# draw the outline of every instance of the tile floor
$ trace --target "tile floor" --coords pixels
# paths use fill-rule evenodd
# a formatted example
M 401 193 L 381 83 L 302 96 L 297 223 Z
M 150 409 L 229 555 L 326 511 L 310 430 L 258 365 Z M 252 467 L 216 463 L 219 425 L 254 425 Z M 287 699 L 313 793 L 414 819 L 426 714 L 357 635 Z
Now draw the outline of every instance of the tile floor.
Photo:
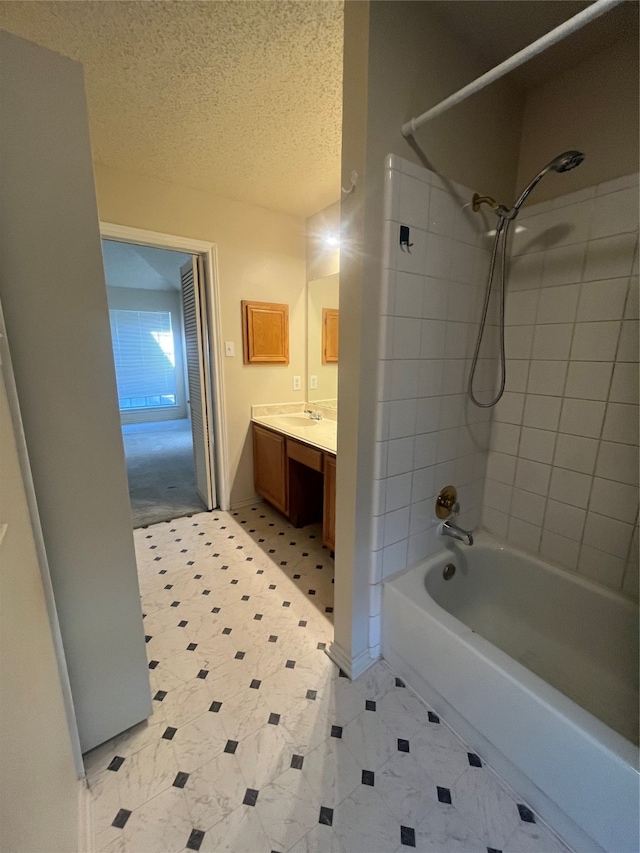
M 566 853 L 567 849 L 395 675 L 383 661 L 351 683 L 323 652 L 332 637 L 333 561 L 322 546 L 319 526 L 296 530 L 264 504 L 231 513 L 205 513 L 135 531 L 154 713 L 148 720 L 84 756 L 92 798 L 92 818 L 96 850 L 111 853 L 181 853 L 188 850 L 221 853 L 396 853 L 413 850 L 437 853 Z

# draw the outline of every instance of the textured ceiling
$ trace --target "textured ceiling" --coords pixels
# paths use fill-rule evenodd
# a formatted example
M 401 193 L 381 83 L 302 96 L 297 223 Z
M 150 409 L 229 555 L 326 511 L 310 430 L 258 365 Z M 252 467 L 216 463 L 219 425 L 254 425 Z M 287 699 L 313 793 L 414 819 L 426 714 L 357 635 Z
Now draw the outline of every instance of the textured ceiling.
M 111 287 L 134 288 L 156 290 L 180 290 L 180 267 L 192 256 L 178 252 L 109 240 L 102 240 L 102 247 L 106 284 Z
M 86 0 L 71 2 L 0 2 L 0 27 L 84 63 L 94 157 L 96 162 L 188 185 L 281 211 L 306 216 L 339 199 L 341 132 L 343 3 L 309 0 L 250 0 L 226 2 L 113 2 Z

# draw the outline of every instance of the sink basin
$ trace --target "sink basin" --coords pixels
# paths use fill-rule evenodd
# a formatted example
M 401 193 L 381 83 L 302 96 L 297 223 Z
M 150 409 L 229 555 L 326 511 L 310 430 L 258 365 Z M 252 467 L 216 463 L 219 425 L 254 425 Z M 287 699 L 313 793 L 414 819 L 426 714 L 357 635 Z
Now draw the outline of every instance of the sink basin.
M 289 415 L 282 415 L 274 416 L 273 419 L 274 423 L 286 428 L 303 428 L 314 427 L 318 425 L 319 421 L 310 418 L 306 415 L 302 414 L 291 414 Z

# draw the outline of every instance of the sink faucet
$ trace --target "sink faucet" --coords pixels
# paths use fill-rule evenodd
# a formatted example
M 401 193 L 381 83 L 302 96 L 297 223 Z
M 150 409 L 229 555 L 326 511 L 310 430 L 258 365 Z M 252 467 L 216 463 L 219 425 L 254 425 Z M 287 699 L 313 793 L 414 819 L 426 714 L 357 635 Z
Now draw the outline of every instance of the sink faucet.
M 460 527 L 450 520 L 444 520 L 439 526 L 438 533 L 443 536 L 449 536 L 457 540 L 465 542 L 468 546 L 473 546 L 473 537 L 472 532 L 466 530 Z
M 306 409 L 308 410 L 304 410 L 304 413 L 309 415 L 311 419 L 319 421 L 322 420 L 322 416 L 319 412 L 315 412 L 310 409 Z

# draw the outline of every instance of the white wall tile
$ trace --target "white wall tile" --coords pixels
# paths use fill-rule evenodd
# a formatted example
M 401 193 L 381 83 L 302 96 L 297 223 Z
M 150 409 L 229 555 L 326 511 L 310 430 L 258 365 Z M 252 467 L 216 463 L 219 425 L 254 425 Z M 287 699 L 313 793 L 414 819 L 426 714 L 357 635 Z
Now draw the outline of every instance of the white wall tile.
M 410 396 L 415 396 L 419 398 L 426 397 L 432 397 L 440 395 L 442 387 L 443 361 L 439 359 L 420 360 L 417 366 L 417 376 L 415 379 L 415 392 Z
M 485 505 L 482 512 L 482 525 L 486 530 L 495 536 L 506 540 L 509 520 L 509 515 L 506 514 Z
M 614 368 L 613 377 L 609 397 L 609 401 L 617 403 L 626 403 L 638 405 L 638 364 L 628 363 L 617 363 Z
M 612 556 L 587 545 L 583 544 L 580 552 L 578 564 L 578 572 L 585 577 L 614 589 L 620 589 L 625 568 L 624 560 Z
M 548 492 L 549 498 L 581 508 L 586 508 L 588 504 L 592 478 L 588 475 L 582 473 L 554 467 L 552 473 Z
M 639 331 L 638 322 L 634 320 L 624 320 L 622 325 L 616 358 L 617 362 L 633 362 L 637 363 L 639 358 Z
M 601 432 L 605 409 L 605 404 L 601 402 L 572 399 L 565 399 L 563 403 L 559 427 L 560 432 L 589 437 L 599 438 Z
M 512 486 L 504 483 L 493 480 L 487 476 L 484 494 L 484 502 L 487 506 L 505 513 L 510 513 L 512 490 Z
M 574 332 L 571 353 L 571 360 L 598 361 L 614 361 L 616 352 L 621 325 L 620 321 L 604 321 L 591 323 L 577 323 Z
M 602 280 L 630 276 L 637 239 L 636 234 L 623 234 L 590 241 L 588 246 L 583 277 L 583 281 Z
M 531 324 L 532 320 L 536 315 L 539 297 L 539 289 L 534 290 L 516 291 L 508 291 L 506 296 L 505 315 L 505 321 L 506 325 L 514 325 L 518 326 Z
M 436 359 L 442 357 L 444 350 L 446 330 L 446 322 L 441 320 L 422 319 L 421 323 L 420 332 L 420 341 L 419 345 L 420 357 L 424 359 Z
M 557 437 L 554 460 L 555 466 L 587 474 L 593 474 L 595 466 L 599 443 L 597 440 L 584 437 L 559 433 Z
M 523 415 L 525 395 L 518 393 L 505 392 L 500 400 L 497 404 L 494 410 L 494 416 L 495 420 L 506 423 L 521 424 Z
M 626 559 L 633 531 L 633 526 L 624 522 L 589 512 L 586 519 L 583 542 L 587 545 L 617 557 L 622 560 Z
M 417 435 L 416 434 L 415 439 L 412 463 L 412 469 L 416 471 L 436 464 L 438 452 L 438 432 L 431 432 Z
M 540 291 L 536 322 L 538 324 L 569 323 L 574 321 L 576 313 L 580 288 L 580 284 L 572 284 L 568 285 L 544 288 Z
M 422 278 L 423 283 L 422 318 L 439 319 L 447 319 L 449 296 L 449 282 L 445 280 L 426 276 Z
M 523 254 L 519 256 L 512 255 L 509 267 L 509 273 L 508 288 L 511 292 L 534 289 L 537 290 L 541 285 L 542 281 L 544 258 L 544 252 L 540 251 L 530 254 Z
M 486 476 L 489 478 L 505 484 L 512 485 L 515 477 L 516 457 L 490 450 L 487 460 Z
M 507 358 L 512 359 L 528 359 L 531 357 L 534 329 L 534 325 L 521 325 L 517 326 L 510 326 L 505 328 L 505 350 Z M 483 345 L 486 343 L 483 338 Z M 491 334 L 489 332 L 484 334 Z
M 386 479 L 374 480 L 373 487 L 373 515 L 376 516 L 382 515 L 385 511 L 386 495 Z
M 624 315 L 625 319 L 638 319 L 640 312 L 640 305 L 639 286 L 638 271 L 634 272 L 629 280 L 629 289 L 626 302 Z M 635 256 L 634 267 L 638 264 L 639 253 L 637 247 Z
M 392 360 L 389 364 L 388 387 L 384 398 L 389 400 L 414 399 L 417 397 L 418 375 L 420 364 L 419 360 Z
M 386 578 L 395 573 L 407 567 L 407 540 L 405 539 L 384 548 L 382 560 L 382 579 Z
M 416 423 L 415 427 L 416 435 L 437 430 L 438 429 L 441 401 L 441 397 L 429 397 L 425 398 L 421 398 L 416 401 Z
M 527 394 L 524 409 L 522 425 L 540 429 L 557 430 L 559 422 L 562 404 L 562 398 L 550 396 Z
M 444 279 L 448 279 L 450 274 L 453 248 L 453 240 L 448 237 L 433 233 L 429 233 L 428 236 L 425 257 L 425 263 L 423 267 L 420 271 L 428 276 Z
M 401 219 L 403 223 L 426 230 L 428 229 L 429 221 L 430 186 L 421 181 L 407 175 L 401 174 L 399 182 L 399 200 L 398 213 L 393 218 Z
M 553 458 L 557 432 L 547 430 L 535 429 L 523 426 L 521 434 L 518 455 L 522 458 L 545 463 L 551 463 Z
M 601 441 L 595 470 L 596 476 L 615 481 L 632 485 L 638 485 L 638 453 L 635 446 Z
M 413 470 L 413 455 L 415 439 L 413 436 L 396 439 L 388 441 L 387 476 L 390 477 Z
M 580 282 L 584 263 L 586 243 L 579 243 L 546 250 L 545 255 L 542 284 L 543 288 L 572 283 Z
M 411 246 L 400 246 L 399 238 L 400 223 L 390 223 L 396 227 L 390 231 L 389 241 L 395 240 L 396 245 L 390 247 L 390 251 L 395 252 L 395 260 L 392 265 L 399 271 L 422 275 L 425 273 L 425 261 L 427 252 L 428 236 L 427 232 L 414 227 L 410 227 L 409 242 Z
M 527 391 L 530 394 L 557 396 L 562 396 L 563 392 L 567 367 L 567 362 L 557 361 L 548 361 L 532 361 L 529 368 Z
M 600 515 L 618 519 L 628 523 L 634 523 L 637 516 L 638 498 L 638 489 L 634 486 L 596 477 L 593 482 L 589 506 L 590 510 Z
M 417 412 L 417 399 L 392 401 L 386 404 L 388 407 L 388 426 L 386 438 L 393 439 L 414 435 Z
M 454 223 L 459 205 L 450 193 L 436 187 L 432 187 L 429 209 L 428 230 L 434 234 L 452 236 Z
M 638 232 L 638 193 L 637 188 L 630 188 L 603 195 L 598 195 L 594 200 L 590 234 L 590 238 L 593 239 L 630 232 Z
M 540 553 L 552 562 L 556 563 L 568 569 L 575 570 L 577 566 L 580 543 L 558 534 L 547 530 L 543 531 L 540 549 Z
M 412 504 L 410 510 L 410 522 L 409 531 L 410 537 L 426 530 L 433 525 L 434 511 L 434 503 L 430 500 L 425 500 L 418 503 Z
M 551 474 L 551 466 L 530 460 L 518 459 L 516 469 L 515 486 L 520 489 L 542 495 L 547 495 L 549 488 L 549 482 Z
M 629 281 L 625 278 L 601 281 L 585 282 L 580 285 L 580 295 L 577 313 L 577 320 L 581 322 L 611 320 L 621 319 L 624 315 L 624 309 Z
M 606 413 L 602 436 L 604 440 L 637 445 L 639 438 L 639 424 L 638 409 L 636 405 L 609 402 L 606 408 Z
M 511 515 L 541 527 L 543 522 L 547 499 L 545 494 L 541 495 L 518 488 L 514 488 L 512 493 L 511 508 Z
M 593 400 L 607 400 L 613 371 L 613 363 L 609 362 L 575 361 L 569 365 L 564 393 L 565 397 Z
M 536 326 L 534 330 L 532 358 L 539 360 L 567 360 L 570 353 L 573 328 L 573 324 L 548 324 Z M 511 355 L 507 349 L 507 356 L 511 359 Z
M 494 422 L 491 429 L 490 440 L 490 449 L 513 455 L 517 455 L 520 435 L 520 426 L 512 424 L 498 422 Z
M 640 574 L 638 562 L 630 562 L 628 561 L 625 566 L 622 588 L 623 593 L 633 600 L 638 602 L 640 595 Z
M 388 513 L 407 506 L 411 503 L 411 494 L 412 472 L 408 472 L 403 474 L 388 477 L 385 482 L 385 496 L 384 511 Z
M 395 282 L 395 293 L 393 307 L 393 312 L 396 317 L 422 318 L 423 296 L 425 287 L 426 277 L 409 273 L 397 272 Z
M 411 503 L 414 504 L 431 498 L 436 493 L 435 482 L 436 471 L 435 466 L 432 466 L 414 470 L 412 474 L 412 480 Z
M 514 545 L 527 551 L 534 553 L 538 551 L 542 532 L 541 528 L 521 519 L 511 516 L 509 523 L 507 540 Z
M 410 507 L 408 506 L 385 514 L 384 519 L 384 546 L 386 547 L 406 539 L 409 534 Z
M 393 339 L 391 355 L 392 359 L 416 359 L 420 357 L 421 337 L 422 320 L 402 317 L 397 317 L 393 319 Z
M 586 510 L 553 500 L 548 500 L 547 503 L 544 524 L 545 529 L 564 536 L 567 538 L 580 542 L 582 538 L 586 514 Z
M 530 362 L 527 360 L 522 360 L 506 359 L 506 390 L 512 392 L 522 392 L 526 391 Z

